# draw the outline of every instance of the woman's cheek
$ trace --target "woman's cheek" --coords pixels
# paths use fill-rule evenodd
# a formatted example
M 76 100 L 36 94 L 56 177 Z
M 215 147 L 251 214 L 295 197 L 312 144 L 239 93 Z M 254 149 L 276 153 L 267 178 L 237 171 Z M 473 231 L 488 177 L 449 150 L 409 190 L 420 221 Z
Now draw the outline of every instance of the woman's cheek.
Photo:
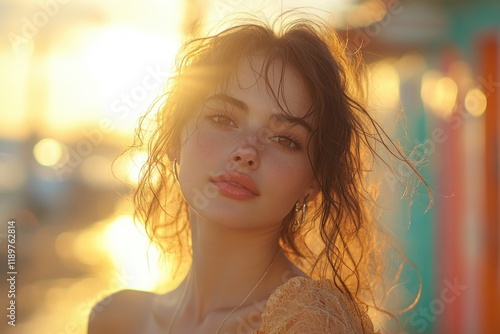
M 187 144 L 188 151 L 193 152 L 197 157 L 204 158 L 203 162 L 208 158 L 215 158 L 219 152 L 223 150 L 228 141 L 230 143 L 230 139 L 220 133 L 218 133 L 202 128 L 201 128 L 194 131 L 190 138 L 188 139 Z
M 212 156 L 220 151 L 224 146 L 224 141 L 223 137 L 207 133 L 201 132 L 196 138 L 196 142 L 195 144 L 200 154 L 204 156 Z
M 267 150 L 263 156 L 267 161 L 266 165 L 267 165 L 279 175 L 287 175 L 287 177 L 292 177 L 299 176 L 303 177 L 306 172 L 310 169 L 309 165 L 309 161 L 298 154 L 286 152 L 282 152 L 274 150 Z

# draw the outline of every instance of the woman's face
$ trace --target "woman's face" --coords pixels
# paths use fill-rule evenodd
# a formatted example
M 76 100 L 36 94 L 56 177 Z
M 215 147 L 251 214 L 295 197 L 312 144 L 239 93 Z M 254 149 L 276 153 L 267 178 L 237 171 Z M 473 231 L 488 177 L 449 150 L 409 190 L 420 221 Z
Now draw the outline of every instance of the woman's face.
M 198 114 L 189 121 L 181 136 L 182 144 L 179 157 L 179 180 L 183 195 L 190 206 L 202 219 L 234 228 L 253 228 L 272 227 L 278 229 L 283 219 L 292 209 L 297 201 L 302 202 L 307 194 L 311 200 L 317 193 L 316 182 L 308 159 L 307 144 L 312 125 L 303 117 L 311 105 L 311 98 L 301 76 L 291 67 L 285 68 L 285 75 L 281 78 L 281 64 L 276 62 L 270 67 L 268 77 L 273 91 L 280 94 L 280 104 L 287 109 L 288 113 L 281 110 L 265 82 L 254 69 L 260 69 L 262 60 L 243 61 L 224 91 L 216 90 L 207 96 Z

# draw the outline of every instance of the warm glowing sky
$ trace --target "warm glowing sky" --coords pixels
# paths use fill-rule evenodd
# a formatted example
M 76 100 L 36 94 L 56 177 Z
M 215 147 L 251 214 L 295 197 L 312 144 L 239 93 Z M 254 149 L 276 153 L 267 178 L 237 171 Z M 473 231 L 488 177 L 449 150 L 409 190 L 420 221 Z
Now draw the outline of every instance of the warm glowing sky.
M 176 51 L 182 39 L 182 29 L 185 17 L 204 16 L 207 23 L 216 22 L 236 11 L 275 13 L 305 4 L 302 0 L 285 0 L 281 2 L 262 0 L 240 2 L 235 0 L 193 1 L 194 5 L 186 8 L 187 1 L 174 0 L 164 1 L 63 1 L 53 0 L 50 6 L 42 6 L 41 2 L 10 0 L 0 5 L 0 10 L 5 16 L 0 28 L 7 38 L 0 42 L 0 101 L 0 130 L 2 137 L 24 138 L 34 129 L 43 136 L 50 136 L 62 139 L 74 139 L 79 136 L 78 129 L 92 127 L 104 120 L 112 122 L 114 133 L 131 133 L 138 116 L 147 108 L 161 89 L 160 84 L 167 76 Z M 330 11 L 344 9 L 351 1 L 324 0 L 313 3 L 315 7 Z

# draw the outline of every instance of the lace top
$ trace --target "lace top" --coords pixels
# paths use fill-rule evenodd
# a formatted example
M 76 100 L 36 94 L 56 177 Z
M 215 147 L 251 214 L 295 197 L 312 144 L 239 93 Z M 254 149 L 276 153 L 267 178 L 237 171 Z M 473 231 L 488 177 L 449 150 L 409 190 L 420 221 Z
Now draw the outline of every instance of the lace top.
M 260 328 L 253 332 L 253 334 L 310 334 L 314 333 L 345 334 L 354 334 L 365 333 L 374 334 L 373 324 L 366 313 L 359 317 L 352 302 L 329 280 L 314 280 L 303 277 L 294 277 L 278 288 L 269 298 L 265 309 L 262 315 L 262 322 Z

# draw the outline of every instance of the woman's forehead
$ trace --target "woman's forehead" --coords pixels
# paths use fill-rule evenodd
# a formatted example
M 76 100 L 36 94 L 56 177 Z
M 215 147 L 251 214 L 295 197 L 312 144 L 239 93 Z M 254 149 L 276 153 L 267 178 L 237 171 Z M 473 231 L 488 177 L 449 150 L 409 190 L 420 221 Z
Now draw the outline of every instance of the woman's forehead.
M 260 94 L 266 95 L 272 99 L 276 107 L 287 113 L 291 113 L 299 117 L 304 116 L 310 109 L 312 102 L 311 96 L 308 88 L 301 74 L 293 66 L 283 63 L 280 59 L 275 59 L 269 62 L 263 57 L 253 57 L 244 59 L 240 62 L 228 78 L 228 82 L 222 88 L 220 85 L 217 91 L 226 93 L 232 95 L 238 95 L 243 93 L 248 90 L 253 90 L 258 89 Z

